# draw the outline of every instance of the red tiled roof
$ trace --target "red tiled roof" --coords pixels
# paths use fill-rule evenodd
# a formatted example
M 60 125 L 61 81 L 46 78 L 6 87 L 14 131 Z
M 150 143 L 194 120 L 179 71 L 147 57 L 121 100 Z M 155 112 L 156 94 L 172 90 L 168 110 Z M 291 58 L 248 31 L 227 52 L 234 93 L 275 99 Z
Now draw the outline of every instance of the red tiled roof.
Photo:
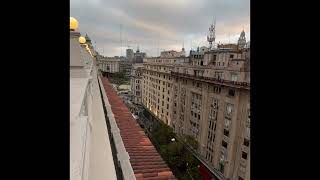
M 118 127 L 119 127 L 121 136 L 125 147 L 130 157 L 130 162 L 137 180 L 167 180 L 176 179 L 172 172 L 168 167 L 159 154 L 149 139 L 145 134 L 143 130 L 132 116 L 128 108 L 127 107 L 118 96 L 114 89 L 112 88 L 111 84 L 107 78 L 103 77 L 102 78 L 103 85 L 107 96 Z

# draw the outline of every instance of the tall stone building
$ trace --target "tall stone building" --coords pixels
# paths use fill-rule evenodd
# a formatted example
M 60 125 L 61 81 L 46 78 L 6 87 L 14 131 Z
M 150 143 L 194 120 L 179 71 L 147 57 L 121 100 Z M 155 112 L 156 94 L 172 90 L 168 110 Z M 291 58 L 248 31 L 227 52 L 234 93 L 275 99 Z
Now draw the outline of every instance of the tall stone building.
M 145 58 L 146 54 L 147 53 L 141 52 L 140 53 L 139 47 L 136 52 L 134 54 L 133 63 L 143 63 L 143 59 Z
M 131 72 L 130 80 L 131 80 L 130 86 L 131 84 L 131 90 L 133 97 L 133 103 L 137 104 L 141 104 L 142 92 L 142 86 L 141 88 L 142 82 L 142 72 L 143 64 L 141 63 L 135 63 L 137 64 L 133 64 Z
M 164 57 L 149 59 L 144 63 L 142 100 L 145 107 L 162 121 L 172 127 L 178 135 L 192 135 L 198 143 L 197 154 L 219 174 L 226 178 L 233 179 L 250 179 L 250 79 L 250 50 L 249 46 L 243 43 L 244 37 L 243 31 L 239 39 L 239 44 L 220 44 L 215 48 L 210 49 L 202 48 L 192 52 L 188 58 L 178 57 Z M 219 177 L 212 177 L 215 179 L 222 179 Z
M 126 49 L 126 57 L 127 61 L 132 61 L 134 57 L 134 54 L 133 49 Z

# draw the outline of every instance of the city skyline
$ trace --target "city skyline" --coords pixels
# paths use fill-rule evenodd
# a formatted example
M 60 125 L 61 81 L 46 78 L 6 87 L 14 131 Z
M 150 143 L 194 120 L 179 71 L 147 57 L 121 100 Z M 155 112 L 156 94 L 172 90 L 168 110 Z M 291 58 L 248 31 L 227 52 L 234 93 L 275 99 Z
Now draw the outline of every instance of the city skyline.
M 138 45 L 142 51 L 146 52 L 148 56 L 156 56 L 161 50 L 173 50 L 180 51 L 183 44 L 187 52 L 190 50 L 191 44 L 194 50 L 198 46 L 208 46 L 206 39 L 208 29 L 214 18 L 216 19 L 216 42 L 227 43 L 236 43 L 242 30 L 245 31 L 247 40 L 250 41 L 250 0 L 223 1 L 221 0 L 217 1 L 201 0 L 197 1 L 183 0 L 170 1 L 166 0 L 159 1 L 145 0 L 126 1 L 120 0 L 116 1 L 112 0 L 71 0 L 71 15 L 80 21 L 79 31 L 83 34 L 87 33 L 93 41 L 98 52 L 106 56 L 117 56 L 121 55 L 125 56 L 125 50 L 129 44 L 132 49 L 136 50 Z M 122 54 L 120 48 L 120 25 L 122 25 Z

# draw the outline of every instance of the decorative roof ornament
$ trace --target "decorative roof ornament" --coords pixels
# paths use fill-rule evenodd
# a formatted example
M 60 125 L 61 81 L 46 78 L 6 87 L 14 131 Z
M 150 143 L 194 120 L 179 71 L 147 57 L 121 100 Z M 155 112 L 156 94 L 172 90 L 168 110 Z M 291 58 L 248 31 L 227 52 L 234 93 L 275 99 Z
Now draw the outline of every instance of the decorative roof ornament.
M 238 43 L 239 49 L 242 49 L 246 47 L 246 39 L 244 30 L 243 30 L 240 35 L 239 40 L 238 38 Z
M 78 22 L 75 18 L 71 17 L 70 18 L 70 31 L 75 31 L 78 27 Z
M 86 38 L 82 36 L 80 36 L 79 39 L 79 43 L 82 44 L 86 43 Z

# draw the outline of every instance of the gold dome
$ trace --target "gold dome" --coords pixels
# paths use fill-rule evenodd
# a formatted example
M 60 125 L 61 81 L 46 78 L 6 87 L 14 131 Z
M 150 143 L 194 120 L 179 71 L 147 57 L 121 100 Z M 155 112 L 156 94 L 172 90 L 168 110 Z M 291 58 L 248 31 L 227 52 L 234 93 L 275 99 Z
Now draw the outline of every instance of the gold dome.
M 86 41 L 85 37 L 81 36 L 80 35 L 79 40 L 80 44 L 82 44 L 86 43 Z
M 70 30 L 74 30 L 73 31 L 77 29 L 78 27 L 78 22 L 75 18 L 71 17 L 70 18 Z

